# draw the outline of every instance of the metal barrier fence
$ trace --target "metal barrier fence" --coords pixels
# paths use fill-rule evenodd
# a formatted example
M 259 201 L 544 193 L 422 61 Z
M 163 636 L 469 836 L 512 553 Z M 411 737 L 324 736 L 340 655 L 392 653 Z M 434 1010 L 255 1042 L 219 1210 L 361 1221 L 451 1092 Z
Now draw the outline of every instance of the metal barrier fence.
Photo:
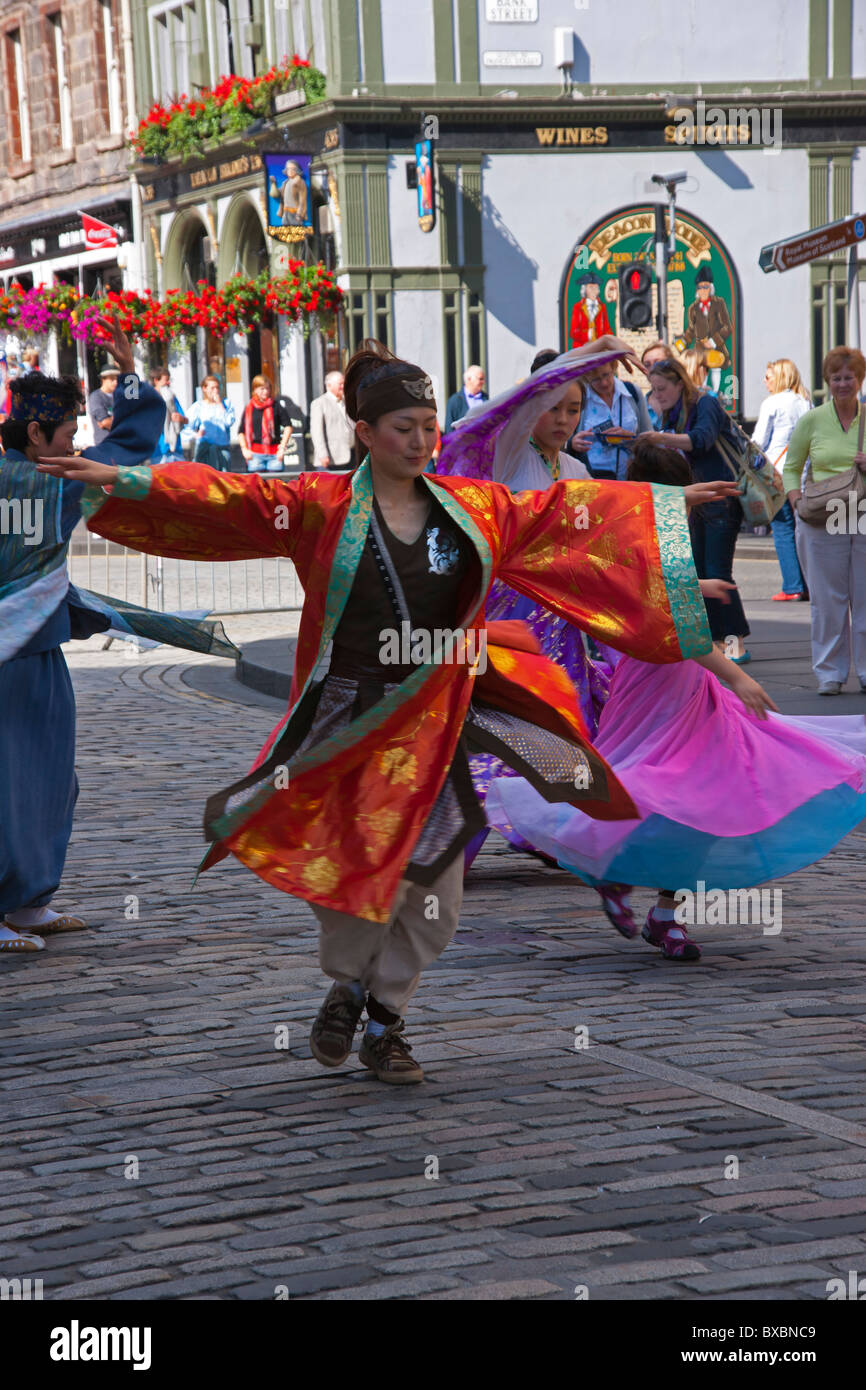
M 178 612 L 203 609 L 216 613 L 236 613 L 300 609 L 303 603 L 303 591 L 291 561 L 273 558 L 230 562 L 203 562 L 183 561 L 145 555 L 108 541 L 81 527 L 76 530 L 68 557 L 70 582 L 105 595 L 159 611 Z

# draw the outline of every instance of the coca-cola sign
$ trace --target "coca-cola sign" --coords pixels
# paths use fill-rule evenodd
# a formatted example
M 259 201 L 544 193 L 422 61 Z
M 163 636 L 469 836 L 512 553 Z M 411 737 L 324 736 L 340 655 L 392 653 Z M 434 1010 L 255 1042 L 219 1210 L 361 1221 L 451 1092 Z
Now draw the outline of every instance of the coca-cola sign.
M 82 214 L 85 245 L 90 249 L 97 249 L 116 248 L 118 244 L 118 235 L 115 228 L 86 214 Z

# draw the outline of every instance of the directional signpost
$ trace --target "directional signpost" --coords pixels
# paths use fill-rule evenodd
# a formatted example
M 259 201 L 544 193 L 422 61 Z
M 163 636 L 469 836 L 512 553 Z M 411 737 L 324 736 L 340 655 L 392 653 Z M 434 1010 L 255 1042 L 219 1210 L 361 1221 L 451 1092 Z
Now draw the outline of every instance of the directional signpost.
M 858 215 L 827 224 L 800 235 L 763 247 L 759 257 L 759 266 L 766 272 L 776 271 L 783 272 L 848 247 L 848 334 L 851 345 L 860 347 L 859 276 L 858 243 L 866 239 L 866 217 Z

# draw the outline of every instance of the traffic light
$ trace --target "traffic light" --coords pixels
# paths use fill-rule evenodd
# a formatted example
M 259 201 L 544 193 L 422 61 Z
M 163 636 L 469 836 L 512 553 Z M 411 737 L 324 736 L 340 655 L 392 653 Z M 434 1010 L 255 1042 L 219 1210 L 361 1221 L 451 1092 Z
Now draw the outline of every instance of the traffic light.
M 620 328 L 635 329 L 644 328 L 652 323 L 652 282 L 650 272 L 646 263 L 642 261 L 632 261 L 619 268 L 619 311 L 618 320 Z

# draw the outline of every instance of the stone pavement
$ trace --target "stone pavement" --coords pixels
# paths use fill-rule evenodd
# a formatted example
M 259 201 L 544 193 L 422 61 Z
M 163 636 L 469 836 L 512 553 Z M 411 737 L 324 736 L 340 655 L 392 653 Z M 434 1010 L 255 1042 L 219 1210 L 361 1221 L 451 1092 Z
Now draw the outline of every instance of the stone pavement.
M 307 1030 L 324 991 L 312 915 L 302 902 L 277 893 L 232 860 L 189 885 L 201 852 L 200 815 L 206 795 L 244 773 L 283 705 L 237 684 L 227 663 L 161 649 L 135 658 L 96 639 L 67 647 L 79 704 L 80 805 L 59 905 L 84 912 L 93 930 L 52 940 L 39 956 L 0 961 L 1 1278 L 42 1278 L 45 1298 L 573 1299 L 579 1287 L 592 1299 L 825 1299 L 828 1279 L 866 1271 L 866 1005 L 862 827 L 822 863 L 782 881 L 783 931 L 766 936 L 759 925 L 700 928 L 705 957 L 697 966 L 665 963 L 643 943 L 620 940 L 577 880 L 513 853 L 492 837 L 470 874 L 460 935 L 424 980 L 411 1010 L 411 1036 L 429 1077 L 422 1087 L 388 1090 L 352 1061 L 328 1074 L 309 1057 Z M 225 619 L 235 641 L 275 637 L 290 627 L 279 615 Z

